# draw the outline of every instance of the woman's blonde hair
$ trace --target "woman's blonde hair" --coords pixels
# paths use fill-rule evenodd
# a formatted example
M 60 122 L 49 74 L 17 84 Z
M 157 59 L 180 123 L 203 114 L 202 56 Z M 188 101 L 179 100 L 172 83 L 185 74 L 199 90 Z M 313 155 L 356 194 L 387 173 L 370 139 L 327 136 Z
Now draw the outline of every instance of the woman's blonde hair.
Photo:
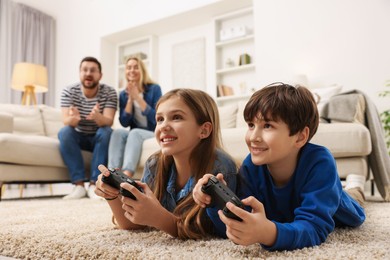
M 140 75 L 140 80 L 138 86 L 142 89 L 138 89 L 142 92 L 144 92 L 145 88 L 146 85 L 151 84 L 155 84 L 155 83 L 151 78 L 146 67 L 144 63 L 141 59 L 136 56 L 131 56 L 127 59 L 126 64 L 127 67 L 127 63 L 131 60 L 133 60 L 137 61 L 139 67 L 141 72 Z
M 201 141 L 192 151 L 189 159 L 195 184 L 205 173 L 212 172 L 216 156 L 216 152 L 217 148 L 222 149 L 221 135 L 218 109 L 214 100 L 206 93 L 200 90 L 188 89 L 175 89 L 168 92 L 160 98 L 156 106 L 156 111 L 160 104 L 173 97 L 177 97 L 187 105 L 193 113 L 198 125 L 208 122 L 212 123 L 212 130 L 209 136 Z M 178 237 L 195 239 L 203 237 L 207 234 L 207 230 L 211 229 L 211 223 L 203 221 L 205 210 L 195 203 L 191 193 L 187 197 L 183 198 L 178 204 L 173 213 L 178 217 Z M 166 190 L 168 182 L 168 174 L 173 163 L 173 157 L 170 155 L 165 155 L 160 152 L 156 153 L 157 159 L 156 176 L 154 185 L 154 192 L 157 198 L 161 201 Z

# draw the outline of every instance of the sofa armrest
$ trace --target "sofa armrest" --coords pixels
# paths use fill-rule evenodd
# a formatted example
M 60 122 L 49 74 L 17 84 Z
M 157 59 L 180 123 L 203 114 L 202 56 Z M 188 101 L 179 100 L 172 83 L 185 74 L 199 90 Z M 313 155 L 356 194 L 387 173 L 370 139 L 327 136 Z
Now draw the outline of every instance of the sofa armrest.
M 0 128 L 0 133 L 12 133 L 13 131 L 13 123 L 14 125 L 13 119 L 13 115 L 9 113 L 4 112 L 0 112 L 0 123 L 1 121 Z

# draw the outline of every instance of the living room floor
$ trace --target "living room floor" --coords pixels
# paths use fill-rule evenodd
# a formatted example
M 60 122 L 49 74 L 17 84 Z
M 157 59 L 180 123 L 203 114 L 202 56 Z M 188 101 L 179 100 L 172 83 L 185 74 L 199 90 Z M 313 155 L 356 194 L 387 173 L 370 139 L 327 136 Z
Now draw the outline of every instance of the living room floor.
M 6 184 L 2 191 L 2 195 L 1 199 L 4 200 L 11 199 L 9 200 L 18 199 L 29 199 L 37 197 L 48 197 L 53 196 L 60 197 L 66 195 L 72 191 L 73 185 L 69 183 L 58 183 L 54 184 Z M 367 180 L 365 187 L 365 195 L 367 200 L 373 199 L 378 200 L 376 199 L 381 199 L 380 195 L 375 186 L 374 189 L 374 196 L 371 195 L 371 182 Z

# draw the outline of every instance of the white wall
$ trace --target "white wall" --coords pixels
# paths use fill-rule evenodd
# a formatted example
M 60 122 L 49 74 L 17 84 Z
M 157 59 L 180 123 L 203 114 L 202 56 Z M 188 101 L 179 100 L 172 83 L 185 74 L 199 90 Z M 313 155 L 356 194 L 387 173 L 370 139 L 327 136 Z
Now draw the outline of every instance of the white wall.
M 378 97 L 378 93 L 383 90 L 385 80 L 390 79 L 390 14 L 390 1 L 386 0 L 319 0 L 315 1 L 309 0 L 254 0 L 256 40 L 256 57 L 259 87 L 274 81 L 290 81 L 298 74 L 306 74 L 311 87 L 323 87 L 336 83 L 344 86 L 344 90 L 357 89 L 364 91 L 377 105 L 380 111 L 390 108 L 388 100 Z M 57 105 L 59 107 L 59 96 L 63 87 L 78 80 L 78 68 L 81 58 L 88 55 L 100 57 L 101 38 L 113 33 L 177 14 L 198 7 L 220 1 L 214 0 L 183 1 L 179 0 L 76 0 L 14 0 L 36 8 L 54 17 L 57 23 L 56 89 Z M 161 85 L 170 85 L 171 81 L 164 65 L 170 64 L 170 53 L 161 53 L 161 48 L 178 39 L 184 32 L 180 32 L 176 35 L 170 34 L 161 37 L 158 80 Z M 201 35 L 200 30 L 201 26 L 193 29 L 197 36 Z M 113 84 L 112 78 L 107 78 L 109 82 Z M 195 16 L 188 19 L 197 19 Z M 105 68 L 103 63 L 103 74 Z
M 153 21 L 179 13 L 211 3 L 218 1 L 216 0 L 194 0 L 190 1 L 170 0 L 67 0 L 13 0 L 16 2 L 22 3 L 42 11 L 54 17 L 57 23 L 56 70 L 56 106 L 60 106 L 60 95 L 63 87 L 79 80 L 78 73 L 79 64 L 81 59 L 86 56 L 94 56 L 100 59 L 100 50 L 101 38 L 112 33 Z M 105 64 L 102 64 L 103 68 L 103 77 L 102 82 L 106 82 L 104 76 Z M 108 83 L 115 84 L 111 77 Z
M 343 85 L 343 90 L 358 89 L 366 92 L 377 105 L 380 110 L 389 109 L 390 100 L 378 97 L 378 92 L 384 89 L 385 80 L 390 79 L 390 0 L 376 0 L 372 1 L 364 0 L 323 0 L 319 1 L 303 0 L 274 0 L 270 1 L 254 1 L 255 9 L 258 15 L 256 17 L 257 55 L 259 78 L 259 83 L 266 83 L 274 81 L 289 80 L 297 74 L 305 73 L 311 86 L 325 86 L 335 83 Z

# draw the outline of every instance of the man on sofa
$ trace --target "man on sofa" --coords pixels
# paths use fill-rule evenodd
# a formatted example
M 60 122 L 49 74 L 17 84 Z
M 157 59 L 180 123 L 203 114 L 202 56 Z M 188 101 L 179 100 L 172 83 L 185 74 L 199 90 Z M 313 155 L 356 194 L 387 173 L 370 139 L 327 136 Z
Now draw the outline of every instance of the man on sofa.
M 58 136 L 60 143 L 60 151 L 63 159 L 69 171 L 71 181 L 75 186 L 70 194 L 65 196 L 64 199 L 78 199 L 87 196 L 91 198 L 99 198 L 94 192 L 96 179 L 100 173 L 97 166 L 101 164 L 106 165 L 108 158 L 108 148 L 114 117 L 117 107 L 117 94 L 115 89 L 107 85 L 98 83 L 102 76 L 101 64 L 95 57 L 86 57 L 81 61 L 79 70 L 80 82 L 64 88 L 61 97 L 61 105 L 63 121 L 65 126 L 59 131 Z M 89 180 L 90 184 L 87 191 L 84 187 L 84 181 L 86 181 L 83 158 L 81 153 L 81 149 L 93 152 Z

